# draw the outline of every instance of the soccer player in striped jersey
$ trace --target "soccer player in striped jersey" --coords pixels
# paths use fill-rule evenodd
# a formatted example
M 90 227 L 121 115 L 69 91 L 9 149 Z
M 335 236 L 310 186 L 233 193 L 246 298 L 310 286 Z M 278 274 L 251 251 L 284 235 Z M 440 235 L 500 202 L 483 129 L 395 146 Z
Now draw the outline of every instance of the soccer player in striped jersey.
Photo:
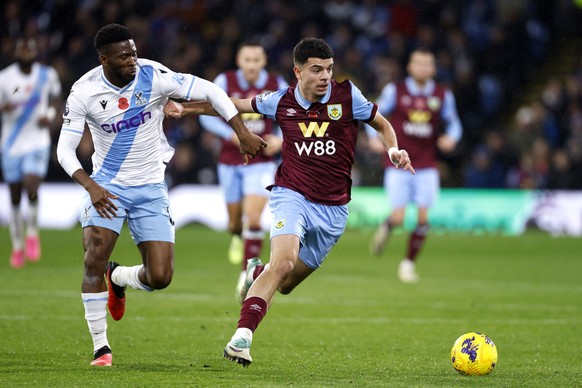
M 59 162 L 67 173 L 87 191 L 80 208 L 80 221 L 83 228 L 84 268 L 82 295 L 86 318 L 94 347 L 93 366 L 108 366 L 112 364 L 111 348 L 106 335 L 107 324 L 106 315 L 107 307 L 114 321 L 121 319 L 125 311 L 125 290 L 127 286 L 138 290 L 151 291 L 168 287 L 173 276 L 174 228 L 164 176 L 165 166 L 175 152 L 169 145 L 162 129 L 163 107 L 170 98 L 208 101 L 233 128 L 240 141 L 240 150 L 245 160 L 256 155 L 266 143 L 246 128 L 234 105 L 223 90 L 207 80 L 188 74 L 175 73 L 160 63 L 137 57 L 136 47 L 129 29 L 118 24 L 108 24 L 96 33 L 94 44 L 99 56 L 100 65 L 84 75 L 74 84 L 67 100 L 57 151 Z M 141 254 L 142 264 L 135 266 L 123 266 L 109 260 L 125 219 L 128 224 L 131 235 Z M 91 177 L 83 170 L 75 152 L 84 130 L 87 124 L 94 144 L 93 169 Z
M 287 295 L 320 266 L 342 234 L 346 224 L 352 183 L 351 174 L 358 131 L 358 121 L 367 122 L 379 132 L 384 142 L 385 150 L 396 167 L 415 173 L 406 150 L 399 150 L 396 135 L 391 125 L 377 110 L 377 106 L 367 100 L 351 81 L 336 82 L 332 77 L 334 64 L 333 51 L 324 40 L 313 38 L 307 38 L 300 41 L 293 50 L 294 70 L 297 86 L 257 96 L 251 99 L 233 100 L 239 112 L 259 113 L 277 120 L 283 134 L 281 160 L 271 190 L 269 205 L 272 212 L 270 261 L 265 266 L 257 259 L 252 259 L 247 268 L 247 278 L 241 294 L 243 301 L 236 331 L 224 350 L 224 357 L 246 366 L 252 362 L 250 349 L 254 332 L 266 313 L 276 291 Z M 171 104 L 164 109 L 168 115 L 178 117 L 185 113 L 215 114 L 208 104 L 189 103 L 184 105 Z
M 381 114 L 389 117 L 398 137 L 400 144 L 408 150 L 415 163 L 417 173 L 414 179 L 393 168 L 389 160 L 384 158 L 385 173 L 384 184 L 386 192 L 391 201 L 392 211 L 385 221 L 380 225 L 371 240 L 370 247 L 373 254 L 380 256 L 388 240 L 391 230 L 402 226 L 406 208 L 409 203 L 416 205 L 418 209 L 417 226 L 410 235 L 405 255 L 399 264 L 398 275 L 403 283 L 414 283 L 419 280 L 415 263 L 429 230 L 428 213 L 437 198 L 440 186 L 437 155 L 439 151 L 445 154 L 452 152 L 462 135 L 462 126 L 457 113 L 454 96 L 450 90 L 435 82 L 436 67 L 434 53 L 422 48 L 417 48 L 411 54 L 407 68 L 409 75 L 403 82 L 391 83 L 385 86 L 378 101 L 378 110 Z M 371 135 L 371 147 L 381 153 L 382 145 L 371 128 L 366 128 Z
M 39 188 L 46 175 L 50 157 L 51 141 L 49 127 L 56 117 L 56 104 L 61 92 L 61 85 L 55 68 L 36 62 L 37 52 L 36 41 L 32 38 L 24 37 L 17 39 L 15 46 L 15 62 L 0 72 L 0 112 L 2 112 L 2 129 L 0 147 L 1 161 L 3 176 L 9 187 L 11 202 L 11 214 L 9 225 L 12 248 L 10 264 L 13 268 L 21 268 L 27 261 L 36 261 L 40 259 L 41 249 L 38 224 Z M 21 202 L 23 189 L 28 195 L 28 216 L 25 220 L 21 211 Z
M 260 256 L 264 237 L 264 232 L 261 225 L 261 216 L 268 200 L 268 192 L 265 187 L 271 183 L 277 166 L 274 156 L 280 151 L 281 145 L 280 131 L 274 121 L 257 113 L 244 113 L 242 117 L 247 127 L 254 133 L 260 136 L 268 143 L 268 147 L 262 151 L 245 166 L 238 150 L 238 140 L 231 128 L 222 118 L 204 115 L 200 117 L 200 123 L 206 130 L 219 136 L 222 140 L 218 166 L 218 176 L 220 185 L 224 193 L 228 212 L 228 229 L 233 235 L 228 254 L 229 262 L 242 266 L 235 293 L 237 298 L 244 283 L 248 259 Z M 259 43 L 252 41 L 245 41 L 238 48 L 236 60 L 238 69 L 224 72 L 218 75 L 213 82 L 225 90 L 229 96 L 237 98 L 252 98 L 258 94 L 282 89 L 288 86 L 282 77 L 269 73 L 265 69 L 267 59 L 264 49 Z

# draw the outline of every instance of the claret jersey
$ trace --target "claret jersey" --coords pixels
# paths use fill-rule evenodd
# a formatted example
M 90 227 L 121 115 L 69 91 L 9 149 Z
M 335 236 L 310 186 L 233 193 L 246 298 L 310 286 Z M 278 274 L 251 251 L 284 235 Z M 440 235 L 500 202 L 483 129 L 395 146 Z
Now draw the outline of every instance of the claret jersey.
M 384 88 L 380 97 L 377 101 L 380 113 L 384 115 L 389 115 L 397 137 L 400 148 L 406 149 L 414 163 L 415 168 L 436 168 L 438 163 L 437 154 L 437 138 L 444 132 L 458 141 L 461 137 L 462 129 L 456 109 L 455 102 L 452 92 L 439 85 L 432 79 L 422 90 L 416 85 L 412 78 L 408 77 L 405 81 L 394 84 L 389 84 Z M 386 153 L 384 157 L 384 167 L 395 168 Z
M 326 205 L 345 205 L 351 200 L 351 171 L 354 160 L 355 149 L 358 131 L 358 120 L 367 122 L 373 120 L 378 107 L 364 98 L 361 92 L 349 79 L 340 83 L 332 80 L 326 94 L 319 102 L 311 103 L 302 97 L 297 86 L 275 92 L 256 96 L 252 101 L 253 110 L 268 117 L 275 118 L 283 133 L 282 162 L 278 168 L 275 179 L 275 185 L 285 187 L 300 193 L 313 202 Z
M 132 186 L 162 182 L 164 179 L 165 165 L 173 156 L 174 150 L 168 143 L 163 131 L 162 122 L 164 118 L 163 108 L 169 97 L 188 100 L 196 86 L 197 77 L 187 74 L 175 73 L 160 63 L 140 58 L 137 62 L 137 69 L 135 79 L 123 88 L 118 88 L 106 79 L 101 66 L 95 68 L 87 73 L 74 84 L 68 98 L 63 116 L 63 125 L 61 131 L 82 136 L 85 122 L 91 132 L 95 150 L 92 157 L 93 169 L 92 178 L 98 182 L 111 183 Z
M 264 92 L 278 90 L 288 86 L 280 77 L 270 74 L 263 70 L 260 74 L 259 81 L 254 85 L 250 85 L 244 78 L 240 69 L 236 71 L 228 71 L 224 73 L 225 81 L 225 87 L 223 88 L 229 96 L 237 98 L 249 98 Z M 260 136 L 264 136 L 273 133 L 273 129 L 275 125 L 272 119 L 265 118 L 256 113 L 246 113 L 241 115 L 247 127 L 252 132 Z M 226 164 L 241 164 L 242 160 L 239 147 L 229 140 L 223 139 L 223 142 L 220 157 L 220 162 Z M 256 157 L 249 160 L 249 164 L 259 163 L 274 160 L 274 157 L 265 156 L 261 151 Z M 223 85 L 216 83 L 220 86 Z

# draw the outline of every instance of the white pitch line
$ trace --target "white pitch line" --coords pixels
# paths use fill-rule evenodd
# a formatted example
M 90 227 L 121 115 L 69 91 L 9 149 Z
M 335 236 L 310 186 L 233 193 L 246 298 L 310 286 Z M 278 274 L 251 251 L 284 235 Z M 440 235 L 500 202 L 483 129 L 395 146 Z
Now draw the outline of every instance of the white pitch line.
M 350 306 L 368 306 L 393 309 L 408 308 L 411 304 L 396 300 L 392 300 L 388 297 L 384 298 L 336 298 L 330 292 L 329 296 L 312 297 L 276 295 L 275 304 L 292 305 L 317 305 L 345 307 Z M 234 303 L 234 299 L 229 295 L 224 295 L 193 293 L 177 293 L 166 291 L 148 293 L 132 290 L 128 292 L 130 298 L 139 301 L 147 300 L 152 302 L 161 301 L 208 302 L 225 304 L 229 305 Z M 483 301 L 478 304 L 484 308 L 505 312 L 505 311 L 514 312 L 520 311 L 531 312 L 570 313 L 582 315 L 582 305 L 575 304 L 503 303 L 495 303 Z M 8 304 L 8 301 L 2 301 L 1 296 L 22 296 L 73 299 L 81 299 L 80 292 L 74 291 L 64 291 L 19 289 L 0 290 L 0 305 Z M 416 304 L 426 309 L 441 310 L 451 310 L 465 308 L 471 302 L 447 301 L 428 301 Z

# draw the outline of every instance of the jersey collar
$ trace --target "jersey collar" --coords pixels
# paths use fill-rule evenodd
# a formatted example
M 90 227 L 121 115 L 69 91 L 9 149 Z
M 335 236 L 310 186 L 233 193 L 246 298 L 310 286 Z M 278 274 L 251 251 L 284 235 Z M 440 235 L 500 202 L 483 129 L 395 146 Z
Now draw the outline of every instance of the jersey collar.
M 436 82 L 432 79 L 427 82 L 424 88 L 420 89 L 411 76 L 410 76 L 405 79 L 406 86 L 408 90 L 411 94 L 416 96 L 421 95 L 427 96 L 433 94 L 436 84 Z
M 125 92 L 128 89 L 135 83 L 141 70 L 141 66 L 138 63 L 136 66 L 136 74 L 133 80 L 122 88 L 120 88 L 111 83 L 106 77 L 103 70 L 103 66 L 101 66 L 101 78 L 102 80 L 106 85 L 108 87 L 115 90 L 116 92 L 121 93 Z
M 263 89 L 265 86 L 268 80 L 268 75 L 267 71 L 263 69 L 263 70 L 260 71 L 257 81 L 253 86 L 254 86 L 259 89 Z M 243 73 L 241 69 L 237 69 L 239 70 L 236 70 L 236 75 L 238 83 L 243 90 L 249 90 L 251 85 L 250 85 L 248 81 L 244 78 Z
M 296 85 L 294 91 L 294 95 L 297 101 L 301 107 L 307 110 L 311 105 L 312 103 L 304 98 L 301 94 L 298 85 Z M 318 102 L 322 104 L 324 104 L 328 102 L 330 98 L 332 86 L 332 83 L 330 82 L 329 86 L 326 93 Z

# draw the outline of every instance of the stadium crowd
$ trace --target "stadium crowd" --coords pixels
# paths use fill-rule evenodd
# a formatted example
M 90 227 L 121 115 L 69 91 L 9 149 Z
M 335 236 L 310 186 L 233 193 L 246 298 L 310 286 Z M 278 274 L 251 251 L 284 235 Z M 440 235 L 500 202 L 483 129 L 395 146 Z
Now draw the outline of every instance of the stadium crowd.
M 35 1 L 7 0 L 0 10 L 0 69 L 11 63 L 15 38 L 23 34 L 37 37 L 41 61 L 53 65 L 61 77 L 63 94 L 67 95 L 74 80 L 98 64 L 91 38 L 101 26 L 113 22 L 127 25 L 134 33 L 139 56 L 159 61 L 175 70 L 213 79 L 220 72 L 233 68 L 237 45 L 245 39 L 258 39 L 268 52 L 268 70 L 281 75 L 289 82 L 293 80 L 291 50 L 301 37 L 323 37 L 334 50 L 336 59 L 334 77 L 339 80 L 349 77 L 367 96 L 376 97 L 386 83 L 403 77 L 408 54 L 416 46 L 431 48 L 437 58 L 438 69 L 437 80 L 452 88 L 464 129 L 462 142 L 454 154 L 443 158 L 441 178 L 444 187 L 566 189 L 582 189 L 582 58 L 567 79 L 551 78 L 535 103 L 515 109 L 517 97 L 525 90 L 538 69 L 552 54 L 553 43 L 567 36 L 582 36 L 579 23 L 582 13 L 570 0 L 524 0 L 520 1 L 470 0 L 465 1 L 429 0 L 358 1 L 344 0 L 311 1 L 255 0 L 159 0 L 67 0 Z M 202 130 L 197 118 L 191 116 L 180 120 L 166 120 L 166 135 L 177 152 L 166 170 L 169 187 L 184 183 L 216 184 L 216 164 L 220 143 L 215 136 Z M 368 152 L 366 142 L 359 142 L 353 176 L 355 185 L 381 185 L 382 162 L 376 154 Z M 47 181 L 70 181 L 57 162 L 54 148 Z M 79 150 L 81 159 L 90 171 L 92 144 L 86 139 Z M 55 149 L 60 126 L 51 129 Z M 515 121 L 503 122 L 508 113 L 514 113 Z

